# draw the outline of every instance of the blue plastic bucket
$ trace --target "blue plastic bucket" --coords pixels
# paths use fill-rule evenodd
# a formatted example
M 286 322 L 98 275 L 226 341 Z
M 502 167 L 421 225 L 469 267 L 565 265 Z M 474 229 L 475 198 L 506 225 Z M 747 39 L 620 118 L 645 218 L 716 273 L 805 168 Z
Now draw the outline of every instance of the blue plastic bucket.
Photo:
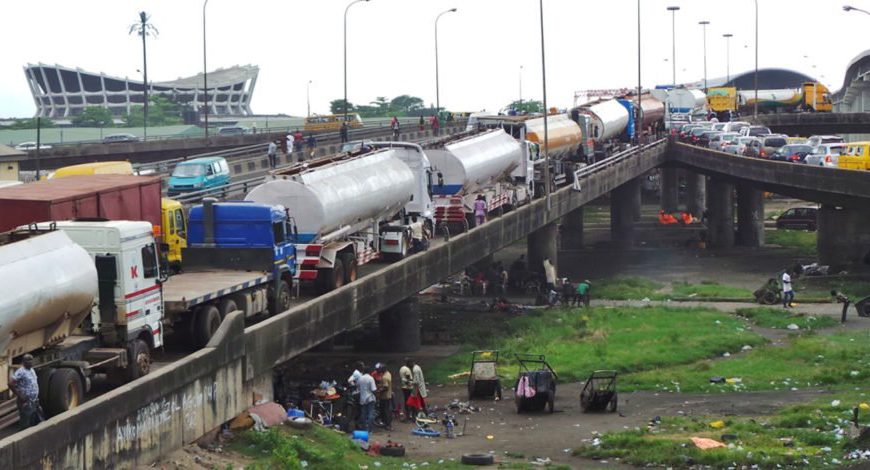
M 362 430 L 355 430 L 352 434 L 352 439 L 357 440 L 363 441 L 364 442 L 368 442 L 369 436 L 369 435 L 368 431 Z
M 300 417 L 304 417 L 305 415 L 303 410 L 292 408 L 287 410 L 287 417 L 292 418 Z

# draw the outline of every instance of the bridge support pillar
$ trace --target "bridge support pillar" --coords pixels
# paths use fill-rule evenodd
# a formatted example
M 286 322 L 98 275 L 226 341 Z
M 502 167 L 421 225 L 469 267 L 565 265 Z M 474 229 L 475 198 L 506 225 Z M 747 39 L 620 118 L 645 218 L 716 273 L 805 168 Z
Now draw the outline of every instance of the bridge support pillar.
M 415 297 L 411 297 L 384 311 L 379 313 L 379 329 L 381 341 L 381 349 L 385 352 L 412 352 L 421 349 L 421 318 L 419 306 Z
M 661 208 L 666 212 L 673 212 L 677 210 L 679 198 L 679 185 L 678 170 L 675 168 L 670 168 L 666 167 L 661 169 L 660 187 L 661 199 Z
M 543 260 L 548 258 L 554 267 L 558 268 L 557 243 L 558 231 L 555 223 L 550 223 L 543 226 L 539 229 L 529 234 L 527 238 L 527 254 L 529 270 L 537 272 L 543 272 Z
M 584 212 L 584 208 L 580 207 L 568 213 L 562 218 L 561 249 L 566 250 L 578 250 L 583 248 Z
M 728 248 L 734 246 L 734 210 L 733 185 L 716 179 L 711 178 L 708 184 L 708 207 L 709 211 L 708 220 L 708 245 L 712 248 Z
M 817 247 L 820 263 L 837 267 L 842 267 L 851 265 L 870 264 L 870 210 L 865 209 L 839 208 L 829 205 L 823 205 L 818 213 L 817 240 Z
M 705 209 L 707 204 L 706 177 L 702 174 L 691 172 L 686 172 L 687 186 L 687 210 L 696 218 L 701 218 Z
M 737 188 L 737 244 L 748 247 L 761 247 L 764 243 L 764 206 L 763 191 L 747 185 L 739 185 Z
M 611 236 L 611 241 L 620 245 L 629 246 L 633 243 L 633 227 L 635 220 L 635 216 L 640 204 L 640 183 L 638 179 L 633 179 L 611 191 L 610 197 L 611 201 L 610 210 Z

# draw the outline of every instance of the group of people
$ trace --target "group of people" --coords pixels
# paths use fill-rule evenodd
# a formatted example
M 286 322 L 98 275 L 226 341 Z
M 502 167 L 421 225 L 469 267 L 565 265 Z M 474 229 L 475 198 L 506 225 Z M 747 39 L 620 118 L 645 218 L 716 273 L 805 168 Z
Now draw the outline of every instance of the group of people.
M 509 284 L 509 274 L 501 262 L 498 261 L 490 264 L 486 269 L 479 270 L 473 267 L 468 268 L 463 272 L 461 281 L 463 285 L 463 291 L 466 287 L 472 295 L 483 295 L 487 294 L 506 295 Z
M 396 407 L 392 375 L 385 364 L 380 362 L 368 369 L 363 362 L 357 362 L 355 369 L 348 379 L 348 383 L 351 388 L 357 428 L 372 432 L 375 426 L 379 426 L 391 431 L 394 414 L 401 408 Z M 409 358 L 405 358 L 404 365 L 399 369 L 400 387 L 402 394 L 404 415 L 405 419 L 411 419 L 421 412 L 427 413 L 426 400 L 428 393 L 422 369 L 416 362 Z M 380 421 L 375 423 L 378 416 Z
M 312 158 L 317 145 L 317 138 L 312 134 L 308 134 L 307 140 L 298 128 L 294 133 L 288 133 L 284 139 L 275 140 L 270 142 L 267 151 L 270 168 L 277 168 L 277 152 L 280 146 L 281 151 L 287 156 L 292 156 L 294 151 L 302 151 L 305 146 L 309 154 Z
M 589 309 L 591 297 L 590 299 L 591 282 L 588 280 L 583 280 L 575 285 L 567 278 L 562 278 L 562 292 L 561 303 L 565 306 L 583 306 Z

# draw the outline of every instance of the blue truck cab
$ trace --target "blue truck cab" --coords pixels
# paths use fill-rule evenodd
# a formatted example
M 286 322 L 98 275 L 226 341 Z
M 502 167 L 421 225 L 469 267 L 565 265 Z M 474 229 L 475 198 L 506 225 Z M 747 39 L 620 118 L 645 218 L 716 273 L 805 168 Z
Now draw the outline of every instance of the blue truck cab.
M 180 162 L 176 165 L 170 177 L 167 191 L 170 197 L 183 193 L 198 191 L 220 187 L 226 185 L 230 182 L 230 174 L 227 162 L 223 157 L 204 157 Z
M 203 264 L 216 268 L 270 272 L 274 277 L 292 281 L 296 274 L 295 227 L 284 207 L 244 202 L 232 202 L 218 203 L 206 198 L 203 204 L 192 207 L 189 212 L 188 250 L 184 253 L 203 253 L 190 261 L 195 264 Z M 186 258 L 184 264 L 189 264 Z

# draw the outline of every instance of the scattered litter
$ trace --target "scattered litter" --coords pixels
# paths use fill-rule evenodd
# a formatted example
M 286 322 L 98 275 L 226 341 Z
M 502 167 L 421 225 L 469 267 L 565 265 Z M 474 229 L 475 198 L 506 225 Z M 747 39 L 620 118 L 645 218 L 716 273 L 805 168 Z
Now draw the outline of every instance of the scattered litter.
M 641 299 L 642 302 L 650 302 L 650 299 L 647 297 L 643 297 L 645 298 Z
M 725 422 L 721 420 L 717 420 L 709 423 L 709 426 L 715 429 L 720 429 L 725 427 Z
M 448 378 L 453 379 L 465 377 L 470 376 L 470 371 L 463 371 L 465 372 L 455 373 L 457 374 L 448 375 Z
M 713 439 L 696 437 L 692 437 L 691 440 L 694 445 L 698 448 L 703 450 L 726 447 L 724 443 L 717 441 Z
M 851 372 L 850 370 L 850 376 L 855 377 L 859 375 L 860 373 L 860 372 L 856 370 L 852 370 Z
M 727 380 L 723 377 L 719 376 L 714 376 L 713 378 L 712 376 L 709 380 L 710 383 L 723 383 Z
M 798 325 L 793 323 L 787 325 L 787 329 L 790 330 L 798 330 L 800 329 Z
M 737 435 L 733 434 L 724 434 L 721 436 L 721 440 L 724 441 L 732 441 L 737 440 Z
M 550 465 L 553 461 L 549 458 L 547 457 L 545 458 L 535 458 L 535 459 L 531 464 L 535 466 L 546 466 Z
M 730 353 L 728 352 L 726 352 L 721 356 L 726 357 L 730 357 Z
M 744 345 L 741 349 L 741 350 L 746 351 L 751 350 L 753 349 L 751 345 Z
M 832 401 L 831 404 L 832 407 L 836 407 L 840 405 L 841 401 L 836 399 Z
M 794 440 L 791 438 L 780 438 L 779 440 L 781 441 L 784 447 L 793 447 L 794 445 Z
M 867 404 L 862 402 L 859 406 L 860 410 L 865 411 L 870 411 L 870 405 Z
M 492 435 L 487 435 L 486 438 L 488 440 L 493 440 L 494 438 L 494 436 Z
M 730 378 L 726 379 L 726 383 L 731 384 L 738 384 L 742 383 L 742 378 L 736 377 L 732 377 L 734 378 Z

